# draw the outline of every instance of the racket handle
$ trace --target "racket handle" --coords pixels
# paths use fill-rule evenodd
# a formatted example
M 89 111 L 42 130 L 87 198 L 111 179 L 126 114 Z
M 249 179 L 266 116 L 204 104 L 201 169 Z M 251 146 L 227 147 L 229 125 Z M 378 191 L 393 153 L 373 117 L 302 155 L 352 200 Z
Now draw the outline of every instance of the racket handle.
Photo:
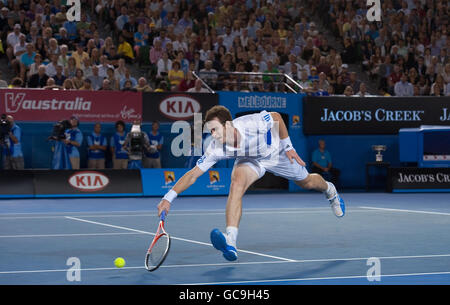
M 167 211 L 163 210 L 160 216 L 160 220 L 163 221 L 165 221 L 166 213 L 166 212 Z

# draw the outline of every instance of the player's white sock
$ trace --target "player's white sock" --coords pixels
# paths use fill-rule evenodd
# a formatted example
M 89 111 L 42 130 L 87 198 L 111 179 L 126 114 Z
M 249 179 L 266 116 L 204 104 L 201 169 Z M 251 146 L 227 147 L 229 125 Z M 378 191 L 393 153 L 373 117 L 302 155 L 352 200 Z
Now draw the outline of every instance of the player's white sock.
M 238 228 L 237 227 L 229 226 L 227 227 L 226 228 L 226 236 L 227 244 L 228 244 L 236 248 L 236 244 L 238 232 Z
M 335 186 L 330 182 L 326 182 L 328 186 L 327 190 L 324 192 L 327 198 L 327 199 L 331 199 L 335 196 L 337 192 Z

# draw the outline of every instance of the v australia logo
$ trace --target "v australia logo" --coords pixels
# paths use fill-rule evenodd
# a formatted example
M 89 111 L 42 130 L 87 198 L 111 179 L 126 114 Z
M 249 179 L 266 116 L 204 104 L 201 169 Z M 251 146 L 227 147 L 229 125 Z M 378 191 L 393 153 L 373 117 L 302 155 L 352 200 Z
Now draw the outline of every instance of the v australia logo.
M 19 110 L 21 105 L 24 100 L 26 93 L 14 93 L 8 92 L 10 93 L 5 93 L 5 102 L 6 112 L 9 113 L 15 113 Z
M 5 103 L 5 107 L 6 113 L 16 113 L 20 110 L 37 111 L 47 110 L 54 111 L 73 111 L 73 110 L 89 112 L 91 110 L 92 102 L 84 99 L 83 97 L 78 96 L 74 97 L 70 100 L 60 100 L 55 98 L 47 99 L 36 99 L 33 95 L 27 99 L 26 93 L 22 92 L 18 93 L 8 92 L 4 94 Z

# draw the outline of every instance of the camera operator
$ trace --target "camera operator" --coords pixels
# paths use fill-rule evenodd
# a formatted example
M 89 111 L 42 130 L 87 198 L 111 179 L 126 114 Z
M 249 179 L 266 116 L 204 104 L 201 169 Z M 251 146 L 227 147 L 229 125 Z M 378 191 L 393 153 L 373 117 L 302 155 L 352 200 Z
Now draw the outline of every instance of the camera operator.
M 24 161 L 21 144 L 21 139 L 22 133 L 20 127 L 14 122 L 14 118 L 10 115 L 2 115 L 0 122 L 1 128 L 0 133 L 0 144 L 2 148 L 3 164 L 3 169 L 8 170 L 20 170 L 24 169 Z
M 69 120 L 62 120 L 57 122 L 54 126 L 51 134 L 47 140 L 52 142 L 52 149 L 53 155 L 52 159 L 51 168 L 55 170 L 71 169 L 70 159 L 69 158 L 65 143 L 63 141 L 66 137 L 65 131 L 71 128 L 71 124 Z
M 81 145 L 83 138 L 82 132 L 78 129 L 79 121 L 74 115 L 68 120 L 64 120 L 57 123 L 54 127 L 52 135 L 49 139 L 55 141 L 53 152 L 52 169 L 80 169 L 80 157 L 78 149 Z
M 78 149 L 81 145 L 83 140 L 83 135 L 79 128 L 79 121 L 77 117 L 73 116 L 70 118 L 71 128 L 65 131 L 67 136 L 65 140 L 63 140 L 66 146 L 72 168 L 73 169 L 80 169 L 80 155 Z
M 145 152 L 151 151 L 150 142 L 147 134 L 141 130 L 141 122 L 138 120 L 134 121 L 130 132 L 127 134 L 123 148 L 128 151 L 129 156 L 128 169 L 138 169 L 142 168 L 142 162 Z

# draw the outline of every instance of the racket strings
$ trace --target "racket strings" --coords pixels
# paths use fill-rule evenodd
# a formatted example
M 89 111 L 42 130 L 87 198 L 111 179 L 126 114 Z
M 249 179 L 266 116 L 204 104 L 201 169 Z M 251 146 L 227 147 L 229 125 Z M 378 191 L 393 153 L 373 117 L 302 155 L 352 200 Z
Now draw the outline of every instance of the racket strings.
M 169 242 L 169 236 L 166 234 L 161 234 L 155 241 L 153 245 L 149 251 L 149 256 L 148 263 L 150 268 L 155 267 L 159 265 L 163 259 L 167 250 Z

